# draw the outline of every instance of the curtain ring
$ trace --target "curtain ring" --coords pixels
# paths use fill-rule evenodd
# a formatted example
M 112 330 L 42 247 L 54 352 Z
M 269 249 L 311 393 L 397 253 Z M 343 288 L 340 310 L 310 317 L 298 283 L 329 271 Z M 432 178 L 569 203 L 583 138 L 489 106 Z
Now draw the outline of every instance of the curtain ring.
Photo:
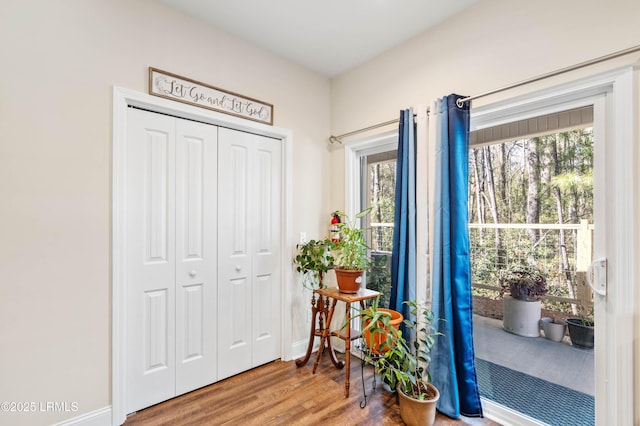
M 456 100 L 456 104 L 458 107 L 459 108 L 463 108 L 464 104 L 464 103 L 463 99 L 465 99 L 461 97 Z

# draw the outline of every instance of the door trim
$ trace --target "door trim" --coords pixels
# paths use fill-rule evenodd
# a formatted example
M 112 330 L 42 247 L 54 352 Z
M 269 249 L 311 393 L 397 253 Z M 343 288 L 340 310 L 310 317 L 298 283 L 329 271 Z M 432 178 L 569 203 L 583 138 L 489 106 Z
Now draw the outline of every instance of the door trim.
M 471 131 L 484 128 L 546 113 L 557 112 L 579 106 L 594 105 L 594 137 L 599 141 L 594 149 L 596 166 L 603 170 L 605 175 L 594 178 L 594 191 L 605 198 L 605 202 L 594 207 L 594 218 L 605 230 L 596 234 L 594 257 L 608 257 L 610 267 L 608 272 L 609 294 L 605 297 L 594 295 L 595 316 L 598 323 L 596 333 L 595 374 L 596 424 L 634 424 L 634 418 L 634 366 L 634 320 L 640 312 L 634 306 L 638 269 L 633 263 L 639 254 L 635 241 L 640 237 L 634 214 L 639 203 L 637 175 L 634 175 L 634 165 L 639 153 L 634 146 L 638 136 L 633 121 L 635 111 L 634 106 L 636 67 L 629 66 L 623 68 L 471 110 Z M 492 405 L 487 403 L 486 416 L 520 425 L 517 417 L 500 417 L 500 413 L 490 409 Z
M 292 279 L 292 271 L 289 264 L 287 254 L 293 252 L 292 237 L 292 131 L 247 120 L 114 86 L 113 92 L 112 165 L 112 242 L 111 276 L 112 288 L 112 367 L 111 373 L 112 411 L 112 424 L 116 426 L 126 422 L 126 359 L 127 355 L 126 338 L 126 310 L 125 287 L 126 265 L 126 236 L 125 221 L 127 210 L 125 195 L 126 172 L 127 108 L 131 106 L 155 112 L 279 139 L 282 141 L 282 186 L 281 251 L 282 303 L 283 311 L 281 317 L 281 359 L 288 360 L 292 359 L 292 318 L 285 318 L 287 311 L 283 308 L 291 305 L 292 297 L 290 283 Z

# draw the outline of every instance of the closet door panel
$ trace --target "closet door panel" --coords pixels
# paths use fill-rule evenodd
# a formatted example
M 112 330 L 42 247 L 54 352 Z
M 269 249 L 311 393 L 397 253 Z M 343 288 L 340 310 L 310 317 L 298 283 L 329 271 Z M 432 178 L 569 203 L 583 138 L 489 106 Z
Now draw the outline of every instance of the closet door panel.
M 250 196 L 251 184 L 250 184 L 252 153 L 241 133 L 221 128 L 219 134 L 218 192 L 219 196 L 219 265 L 218 269 L 219 281 L 218 338 L 219 378 L 225 378 L 251 368 L 252 346 L 252 316 L 250 300 L 252 288 L 250 241 L 254 238 L 250 214 L 253 208 L 253 200 Z
M 217 328 L 216 323 L 217 301 L 217 127 L 180 119 L 176 119 L 176 242 L 177 262 L 176 285 L 176 396 L 217 381 Z
M 126 207 L 128 212 L 126 226 L 128 236 L 126 285 L 127 291 L 127 349 L 130 354 L 127 358 L 127 412 L 132 412 L 172 397 L 175 391 L 175 219 L 173 207 L 174 202 L 175 154 L 175 126 L 171 118 L 131 108 L 128 112 L 128 135 L 126 181 Z
M 254 289 L 252 303 L 254 313 L 253 322 L 253 366 L 260 365 L 278 358 L 281 353 L 281 267 L 281 243 L 280 238 L 282 225 L 281 202 L 281 141 L 253 135 L 255 147 L 255 175 L 254 198 L 257 204 L 255 209 L 257 213 L 253 219 L 256 227 L 253 253 L 254 275 Z
M 220 297 L 221 303 L 219 313 L 225 312 L 224 319 L 243 322 L 232 325 L 223 324 L 219 316 L 219 341 L 220 377 L 234 374 L 279 358 L 281 351 L 281 279 L 280 275 L 281 247 L 281 141 L 248 133 L 221 128 L 219 132 L 219 196 L 220 242 L 219 249 Z

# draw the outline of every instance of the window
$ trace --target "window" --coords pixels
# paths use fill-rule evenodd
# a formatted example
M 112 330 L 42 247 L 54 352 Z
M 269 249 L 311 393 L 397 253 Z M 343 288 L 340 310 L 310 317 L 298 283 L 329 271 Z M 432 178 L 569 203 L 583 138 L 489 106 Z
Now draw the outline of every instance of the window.
M 364 165 L 366 172 L 362 183 L 365 196 L 363 207 L 373 207 L 370 217 L 371 239 L 370 244 L 372 251 L 381 252 L 391 252 L 392 246 L 396 169 L 397 151 L 393 150 L 364 157 Z
M 347 157 L 346 161 L 347 167 L 347 206 L 351 207 L 349 212 L 350 216 L 367 208 L 372 207 L 371 213 L 362 224 L 367 230 L 367 237 L 371 252 L 372 266 L 366 277 L 366 287 L 384 293 L 379 302 L 381 307 L 388 307 L 391 282 L 390 274 L 393 232 L 397 147 L 397 131 L 386 135 L 371 139 L 360 144 L 347 146 L 345 150 Z

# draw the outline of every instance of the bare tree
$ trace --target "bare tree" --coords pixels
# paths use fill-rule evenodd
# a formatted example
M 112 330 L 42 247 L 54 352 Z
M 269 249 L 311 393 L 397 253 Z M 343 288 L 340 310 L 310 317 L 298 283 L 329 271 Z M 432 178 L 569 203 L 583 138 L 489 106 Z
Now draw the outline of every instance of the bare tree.
M 477 223 L 485 223 L 484 206 L 484 200 L 482 196 L 483 189 L 483 184 L 484 170 L 480 153 L 481 149 L 472 149 L 472 160 L 473 176 L 475 183 L 474 188 L 475 201 L 476 219 Z
M 526 223 L 531 224 L 537 224 L 540 220 L 540 204 L 539 200 L 540 184 L 540 162 L 538 152 L 539 138 L 532 138 L 526 145 L 526 154 L 527 180 L 528 184 L 527 186 Z M 529 237 L 532 247 L 535 247 L 540 237 L 540 232 L 536 229 L 528 229 Z
M 565 280 L 567 289 L 570 297 L 575 298 L 575 294 L 572 283 L 566 246 L 566 239 L 564 229 L 560 228 L 559 231 L 559 241 L 561 262 L 560 267 L 563 269 L 560 272 L 565 274 Z M 554 176 L 560 175 L 560 165 L 558 155 L 557 143 L 558 141 L 557 135 L 551 135 L 546 139 L 550 142 L 551 154 L 553 165 Z M 557 222 L 559 224 L 564 224 L 564 219 L 562 197 L 562 193 L 559 185 L 552 185 L 552 191 L 556 202 Z M 577 314 L 577 309 L 576 305 L 572 305 L 572 310 L 574 314 Z
M 492 159 L 490 147 L 485 147 L 483 150 L 484 160 L 486 167 L 486 185 L 488 190 L 490 211 L 495 224 L 499 223 L 494 177 L 494 172 L 492 164 Z M 500 230 L 496 227 L 495 232 L 495 240 L 496 256 L 498 264 L 505 264 L 505 259 L 502 241 L 500 234 Z

